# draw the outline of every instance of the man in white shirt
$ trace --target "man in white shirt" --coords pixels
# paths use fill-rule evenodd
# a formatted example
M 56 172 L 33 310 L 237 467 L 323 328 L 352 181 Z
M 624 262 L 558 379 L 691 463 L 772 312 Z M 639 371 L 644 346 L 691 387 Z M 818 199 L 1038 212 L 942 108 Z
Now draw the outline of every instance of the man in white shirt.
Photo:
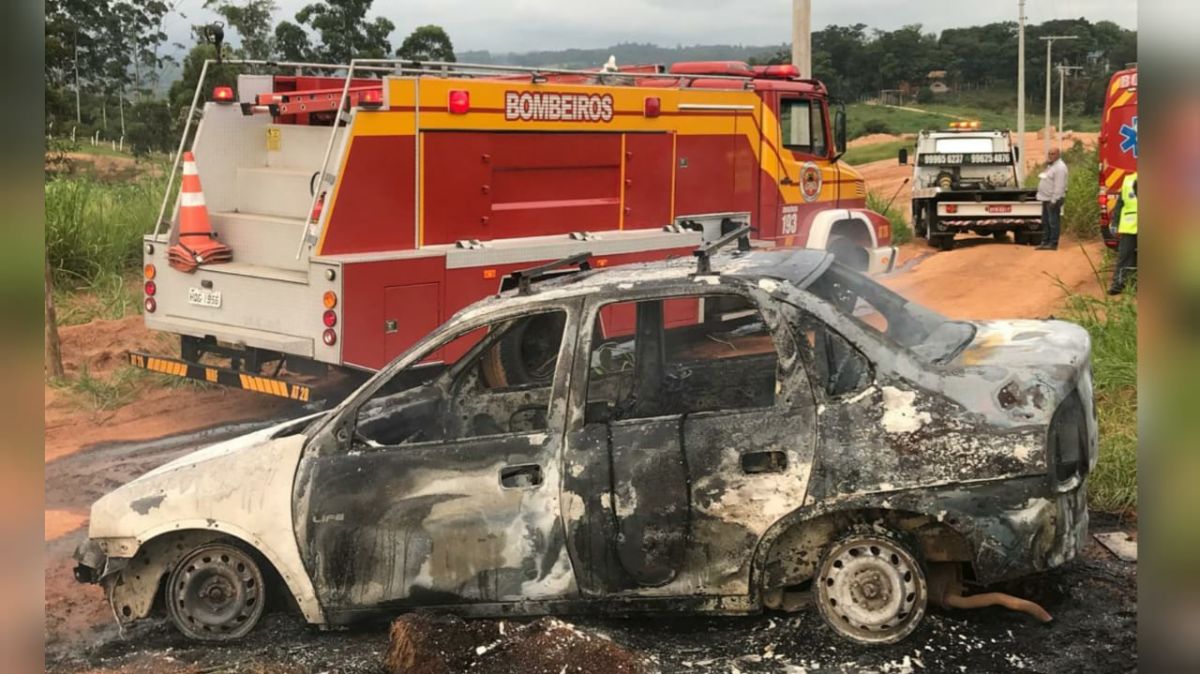
M 1048 155 L 1047 167 L 1039 176 L 1039 183 L 1037 191 L 1037 198 L 1042 204 L 1042 244 L 1037 248 L 1041 250 L 1056 250 L 1059 242 L 1061 213 L 1067 188 L 1068 168 L 1061 158 L 1061 151 L 1057 148 L 1050 148 Z

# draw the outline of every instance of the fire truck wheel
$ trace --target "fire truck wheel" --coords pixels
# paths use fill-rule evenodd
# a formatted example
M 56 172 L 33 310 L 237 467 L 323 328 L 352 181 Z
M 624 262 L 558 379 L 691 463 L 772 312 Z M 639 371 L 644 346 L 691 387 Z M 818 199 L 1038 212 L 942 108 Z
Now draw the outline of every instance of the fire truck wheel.
M 953 233 L 948 235 L 939 235 L 931 236 L 929 240 L 930 244 L 942 251 L 948 251 L 954 249 L 954 237 Z
M 528 384 L 544 384 L 549 382 L 553 375 L 564 325 L 565 314 L 556 312 L 534 316 L 518 322 L 497 344 L 484 355 L 482 364 L 484 377 L 491 388 L 504 388 Z
M 857 271 L 866 272 L 869 267 L 869 256 L 867 251 L 850 240 L 840 235 L 833 235 L 828 241 L 826 249 L 839 262 Z

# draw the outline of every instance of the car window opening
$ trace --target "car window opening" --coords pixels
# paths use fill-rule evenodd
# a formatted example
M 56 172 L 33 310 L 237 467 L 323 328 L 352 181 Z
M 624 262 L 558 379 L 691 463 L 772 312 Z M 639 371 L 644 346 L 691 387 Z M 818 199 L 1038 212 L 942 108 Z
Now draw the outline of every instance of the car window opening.
M 367 446 L 391 446 L 430 442 L 450 442 L 503 434 L 545 431 L 554 373 L 561 348 L 566 312 L 553 311 L 510 319 L 454 336 L 427 350 L 416 363 L 398 372 L 358 410 L 356 434 Z
M 587 400 L 588 423 L 723 410 L 768 407 L 774 404 L 778 358 L 771 334 L 757 309 L 745 298 L 734 295 L 715 295 L 619 303 L 603 306 L 593 329 Z

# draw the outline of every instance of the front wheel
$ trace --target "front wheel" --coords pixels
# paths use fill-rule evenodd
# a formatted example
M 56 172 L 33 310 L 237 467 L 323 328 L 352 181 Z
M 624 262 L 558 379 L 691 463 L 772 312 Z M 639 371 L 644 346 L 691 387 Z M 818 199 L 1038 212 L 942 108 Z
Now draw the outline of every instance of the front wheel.
M 166 600 L 169 616 L 179 631 L 189 638 L 204 641 L 224 641 L 238 639 L 251 631 L 262 615 L 265 604 L 265 590 L 262 572 L 253 556 L 239 548 L 227 544 L 215 543 L 201 546 L 180 561 L 169 576 L 166 591 Z
M 915 630 L 924 616 L 928 594 L 925 576 L 921 564 L 898 535 L 890 531 L 856 527 L 832 545 L 821 561 L 816 581 L 816 601 L 821 617 L 839 636 L 852 641 L 868 644 L 890 644 L 902 640 Z

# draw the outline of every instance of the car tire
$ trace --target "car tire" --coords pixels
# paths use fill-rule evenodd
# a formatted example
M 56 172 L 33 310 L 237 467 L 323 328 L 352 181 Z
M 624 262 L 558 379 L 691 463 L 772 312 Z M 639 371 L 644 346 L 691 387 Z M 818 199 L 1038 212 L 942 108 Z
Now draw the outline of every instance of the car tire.
M 866 273 L 869 268 L 869 255 L 867 251 L 844 236 L 838 235 L 832 235 L 826 245 L 827 252 L 831 253 L 837 261 L 857 271 Z
M 519 323 L 482 357 L 483 374 L 488 385 L 493 388 L 505 388 L 527 384 L 548 384 L 552 377 L 565 320 L 565 314 L 557 311 L 532 317 Z M 558 337 L 558 342 L 554 342 L 553 337 Z
M 928 591 L 924 569 L 918 557 L 912 551 L 916 548 L 899 534 L 885 529 L 862 526 L 852 528 L 828 548 L 822 558 L 814 582 L 815 600 L 822 619 L 841 638 L 861 644 L 878 645 L 895 643 L 907 637 L 917 628 L 924 616 L 928 600 Z
M 184 636 L 198 641 L 231 641 L 244 636 L 253 629 L 263 614 L 266 601 L 266 588 L 263 574 L 255 557 L 244 549 L 225 543 L 210 543 L 198 547 L 180 560 L 168 577 L 165 600 L 171 621 Z

